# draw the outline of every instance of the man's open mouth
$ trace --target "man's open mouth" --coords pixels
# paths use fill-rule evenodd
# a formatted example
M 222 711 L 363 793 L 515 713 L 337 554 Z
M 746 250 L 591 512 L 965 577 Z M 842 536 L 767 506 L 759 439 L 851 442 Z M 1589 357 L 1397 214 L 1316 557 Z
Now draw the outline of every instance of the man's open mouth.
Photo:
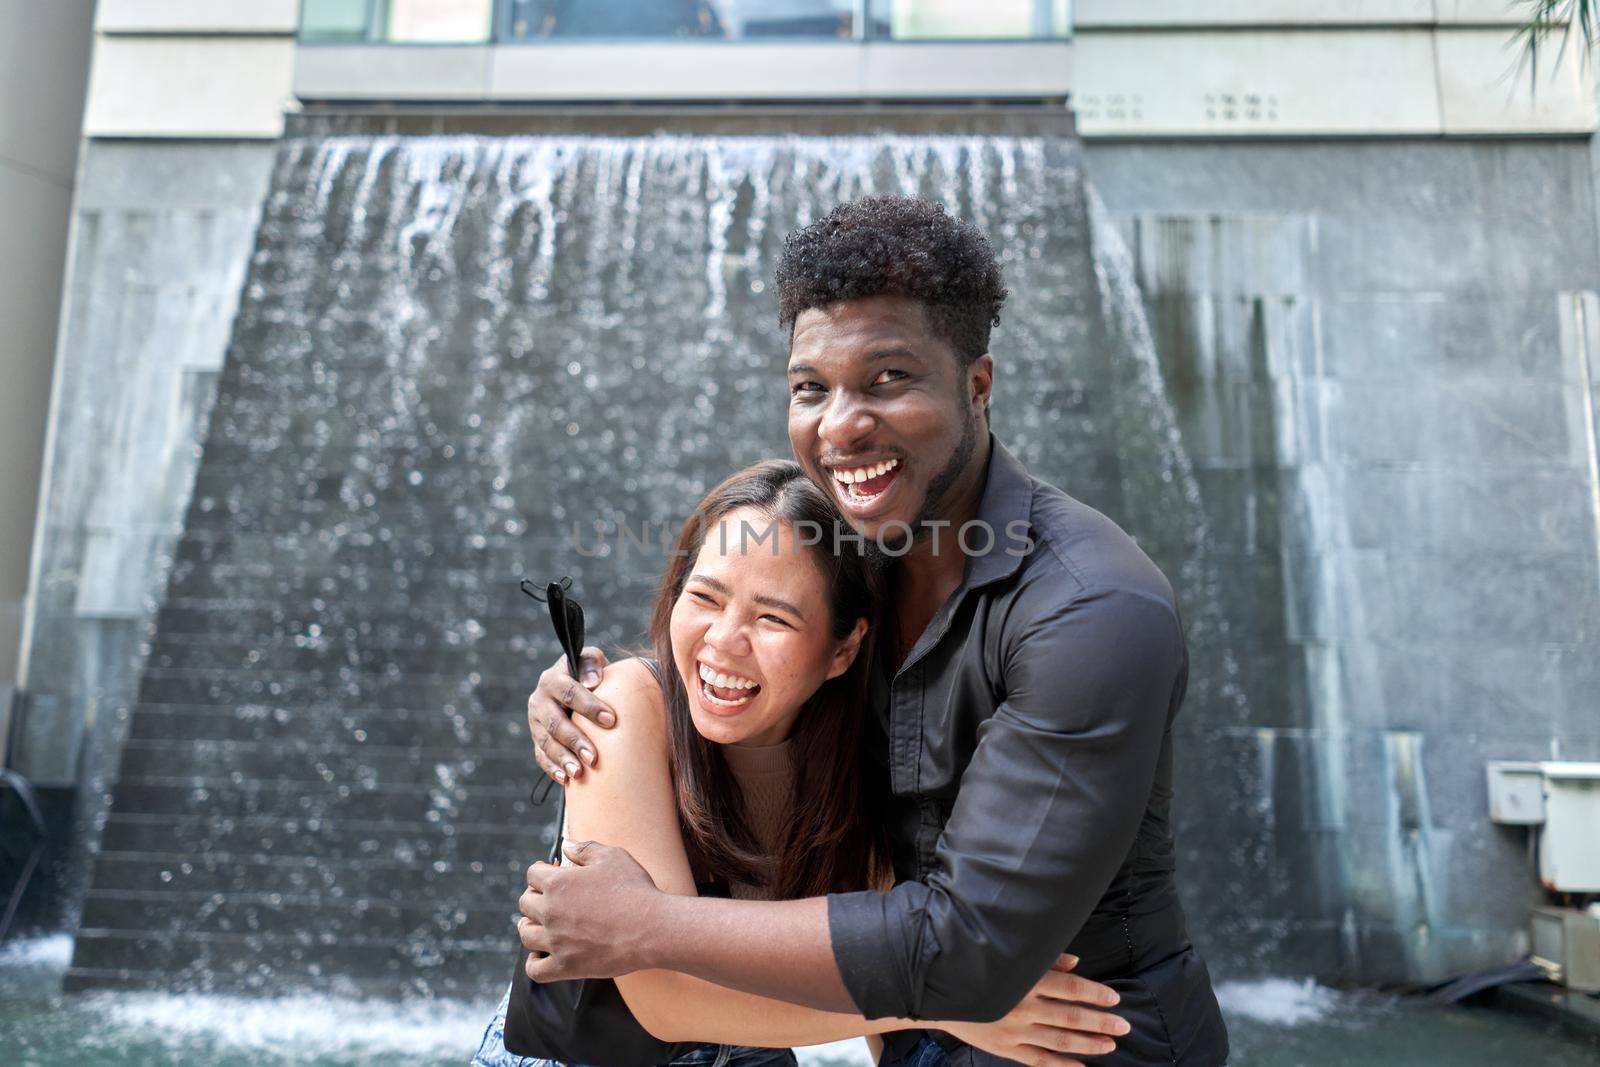
M 731 709 L 743 707 L 752 701 L 761 688 L 757 682 L 740 676 L 719 671 L 704 662 L 697 662 L 703 699 L 714 706 Z
M 896 457 L 861 466 L 832 468 L 831 473 L 837 485 L 842 499 L 848 503 L 860 506 L 870 505 L 885 493 L 898 476 L 900 469 L 900 462 Z

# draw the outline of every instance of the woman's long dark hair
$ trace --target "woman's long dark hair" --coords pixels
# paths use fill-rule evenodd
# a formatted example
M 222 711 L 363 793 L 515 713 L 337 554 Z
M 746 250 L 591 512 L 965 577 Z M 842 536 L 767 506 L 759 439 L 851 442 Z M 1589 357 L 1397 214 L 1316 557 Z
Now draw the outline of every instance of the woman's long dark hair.
M 742 470 L 715 487 L 685 521 L 653 604 L 651 634 L 666 705 L 671 767 L 681 823 L 692 864 L 716 877 L 764 887 L 777 899 L 794 899 L 865 888 L 875 884 L 888 867 L 886 837 L 867 809 L 878 790 L 865 782 L 860 753 L 880 583 L 876 572 L 850 542 L 836 551 L 837 511 L 795 462 L 769 459 Z M 741 793 L 718 745 L 705 739 L 693 725 L 686 688 L 676 669 L 670 634 L 671 616 L 707 534 L 727 514 L 746 507 L 806 533 L 807 548 L 825 575 L 833 640 L 847 638 L 859 617 L 867 617 L 870 625 L 850 669 L 824 683 L 800 712 L 790 736 L 795 768 L 791 814 L 775 856 L 767 856 L 748 823 Z

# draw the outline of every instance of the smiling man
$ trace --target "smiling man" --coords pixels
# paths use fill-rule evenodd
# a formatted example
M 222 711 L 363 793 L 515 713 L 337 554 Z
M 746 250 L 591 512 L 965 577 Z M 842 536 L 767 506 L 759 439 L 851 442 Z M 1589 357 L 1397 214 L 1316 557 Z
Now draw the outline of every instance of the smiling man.
M 1204 964 L 1189 941 L 1176 890 L 1171 826 L 1172 724 L 1185 690 L 1188 654 L 1171 585 L 1127 535 L 1104 515 L 1030 475 L 990 432 L 988 409 L 995 365 L 987 346 L 1006 294 L 988 239 L 935 204 L 908 198 L 866 198 L 790 235 L 777 273 L 781 321 L 791 329 L 789 434 L 796 457 L 886 569 L 887 587 L 867 734 L 870 759 L 887 775 L 897 883 L 893 889 L 778 903 L 663 895 L 625 851 L 586 843 L 568 848 L 569 864 L 530 868 L 522 937 L 531 978 L 608 977 L 648 967 L 678 970 L 738 989 L 826 1010 L 921 1019 L 996 1020 L 1014 1006 L 1063 950 L 1080 958 L 1077 974 L 1110 985 L 1131 1028 L 1097 1064 L 1223 1064 L 1228 1040 Z M 568 711 L 604 725 L 614 715 L 558 666 L 544 673 L 528 708 L 541 766 L 562 781 L 593 753 Z M 882 1063 L 984 1063 L 995 1059 L 939 1033 L 892 1034 Z

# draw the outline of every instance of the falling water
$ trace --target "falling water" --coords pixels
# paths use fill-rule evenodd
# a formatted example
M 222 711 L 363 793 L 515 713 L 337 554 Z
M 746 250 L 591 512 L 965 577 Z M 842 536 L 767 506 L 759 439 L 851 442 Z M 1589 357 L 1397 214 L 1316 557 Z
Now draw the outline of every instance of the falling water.
M 548 814 L 526 800 L 533 767 L 525 726 L 525 694 L 556 652 L 539 609 L 517 591 L 517 579 L 572 575 L 589 614 L 592 639 L 611 646 L 638 639 L 663 557 L 658 544 L 707 488 L 740 465 L 789 452 L 783 426 L 786 341 L 777 324 L 771 274 L 785 235 L 843 200 L 881 191 L 937 198 L 991 234 L 1012 292 L 996 337 L 995 430 L 1038 474 L 1120 520 L 1175 577 L 1192 637 L 1191 720 L 1245 721 L 1209 585 L 1204 521 L 1121 245 L 1094 205 L 1069 138 L 973 136 L 292 137 L 280 151 L 184 531 L 150 648 L 68 984 L 251 989 L 307 987 L 479 993 L 505 980 L 513 960 L 510 921 L 525 865 L 546 850 Z M 1238 788 L 1224 780 L 1185 797 L 1186 886 L 1192 898 L 1226 902 L 1262 862 L 1227 834 Z

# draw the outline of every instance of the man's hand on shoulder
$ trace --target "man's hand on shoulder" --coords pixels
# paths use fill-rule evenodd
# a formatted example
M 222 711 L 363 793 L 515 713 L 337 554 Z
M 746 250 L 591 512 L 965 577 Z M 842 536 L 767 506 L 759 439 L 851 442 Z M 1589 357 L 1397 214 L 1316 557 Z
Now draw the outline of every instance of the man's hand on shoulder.
M 612 726 L 585 741 L 593 753 L 581 778 L 570 780 L 567 797 L 569 817 L 573 814 L 574 788 L 591 789 L 604 780 L 606 766 L 625 768 L 621 775 L 629 778 L 639 770 L 639 761 L 658 759 L 665 765 L 667 748 L 665 710 L 657 677 L 641 658 L 625 658 L 606 666 L 603 681 L 587 693 L 591 698 L 612 710 L 617 719 Z M 627 844 L 604 834 L 572 828 L 577 823 L 570 823 L 569 830 L 579 838 L 593 838 L 615 844 Z M 616 790 L 620 783 L 613 781 L 609 789 Z
M 580 656 L 580 679 L 573 679 L 566 667 L 564 656 L 543 672 L 527 703 L 528 722 L 538 765 L 545 774 L 562 784 L 582 775 L 585 763 L 593 767 L 598 757 L 590 739 L 574 722 L 574 716 L 581 716 L 607 729 L 617 722 L 614 710 L 591 692 L 600 685 L 602 673 L 609 663 L 603 651 L 593 646 L 586 646 Z

